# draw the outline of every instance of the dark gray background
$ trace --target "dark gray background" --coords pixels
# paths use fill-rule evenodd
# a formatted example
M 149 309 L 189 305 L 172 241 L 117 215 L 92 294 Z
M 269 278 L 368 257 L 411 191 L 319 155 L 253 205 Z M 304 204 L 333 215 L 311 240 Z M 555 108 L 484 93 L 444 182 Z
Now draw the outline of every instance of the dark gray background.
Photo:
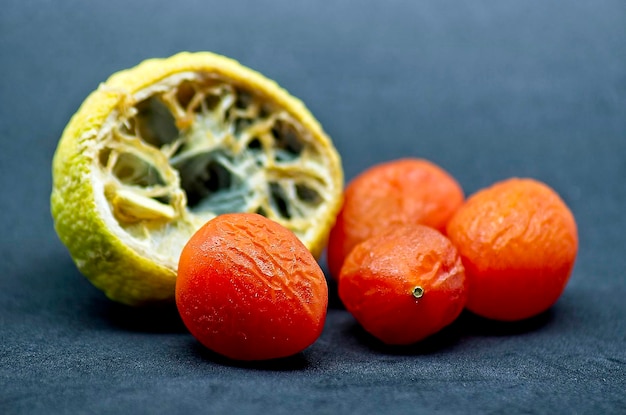
M 153 413 L 439 413 L 626 413 L 626 236 L 626 3 L 622 0 L 568 1 L 472 0 L 250 1 L 32 1 L 4 0 L 0 11 L 0 221 L 0 413 Z M 553 186 L 571 207 L 579 223 L 580 253 L 571 281 L 559 302 L 546 314 L 519 324 L 494 324 L 468 314 L 438 336 L 416 347 L 387 349 L 363 333 L 333 295 L 327 324 L 320 340 L 298 356 L 279 362 L 251 365 L 235 365 L 203 350 L 181 325 L 174 310 L 148 311 L 128 309 L 109 302 L 78 273 L 53 229 L 49 211 L 50 161 L 64 126 L 88 93 L 115 71 L 132 66 L 145 58 L 167 56 L 182 50 L 210 50 L 233 57 L 279 82 L 308 105 L 333 139 L 343 158 L 347 180 L 374 163 L 405 156 L 426 157 L 454 174 L 468 194 L 495 181 L 515 175 L 535 177 Z

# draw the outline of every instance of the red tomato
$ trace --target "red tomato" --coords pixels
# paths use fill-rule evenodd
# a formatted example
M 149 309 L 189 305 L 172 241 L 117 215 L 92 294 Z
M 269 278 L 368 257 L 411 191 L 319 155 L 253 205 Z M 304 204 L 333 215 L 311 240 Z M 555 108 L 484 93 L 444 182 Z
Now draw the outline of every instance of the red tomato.
M 578 239 L 576 222 L 571 212 L 555 191 L 537 180 L 512 178 L 495 184 L 472 195 L 447 224 L 447 234 L 460 251 L 469 282 L 468 302 L 467 308 L 478 315 L 495 320 L 514 321 L 532 317 L 546 310 L 556 302 L 565 288 L 573 268 L 578 248 Z
M 176 288 L 176 303 L 183 321 L 191 333 L 206 347 L 229 358 L 240 360 L 262 360 L 289 356 L 304 350 L 320 336 L 325 320 L 328 301 L 328 289 L 324 275 L 314 257 L 293 233 L 277 223 L 257 214 L 236 213 L 221 215 L 208 222 L 194 234 L 182 251 L 179 264 Z
M 385 343 L 395 345 L 403 345 L 417 342 L 437 332 L 454 321 L 461 314 L 466 302 L 466 282 L 463 265 L 456 249 L 446 237 L 436 230 L 422 225 L 406 225 L 392 228 L 357 245 L 347 257 L 341 270 L 339 281 L 339 295 L 347 309 L 352 314 L 365 330 Z

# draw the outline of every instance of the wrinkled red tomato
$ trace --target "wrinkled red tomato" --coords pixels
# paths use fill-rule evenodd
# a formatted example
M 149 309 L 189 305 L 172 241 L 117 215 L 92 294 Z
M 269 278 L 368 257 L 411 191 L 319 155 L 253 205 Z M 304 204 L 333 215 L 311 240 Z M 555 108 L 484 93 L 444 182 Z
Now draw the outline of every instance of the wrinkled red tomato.
M 176 303 L 182 319 L 189 331 L 205 346 L 215 352 L 236 360 L 263 360 L 289 356 L 304 350 L 321 335 L 327 312 L 328 290 L 324 274 L 310 252 L 290 230 L 260 215 L 245 213 L 223 214 L 208 222 L 194 234 L 182 251 L 179 263 L 176 287 Z
M 460 315 L 466 303 L 466 286 L 465 272 L 458 251 L 446 237 L 436 230 L 422 225 L 404 225 L 394 227 L 357 245 L 347 257 L 342 267 L 338 284 L 340 297 L 346 308 L 369 333 L 385 343 L 392 345 L 406 345 L 420 341 L 449 325 Z

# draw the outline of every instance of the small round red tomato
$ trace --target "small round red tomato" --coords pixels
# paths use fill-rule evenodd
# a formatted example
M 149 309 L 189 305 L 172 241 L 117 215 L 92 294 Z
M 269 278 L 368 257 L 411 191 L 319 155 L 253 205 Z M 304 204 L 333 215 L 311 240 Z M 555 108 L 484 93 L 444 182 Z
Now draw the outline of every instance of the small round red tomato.
M 561 296 L 572 273 L 578 249 L 577 223 L 570 209 L 554 190 L 542 182 L 532 179 L 511 178 L 494 184 L 473 194 L 447 224 L 447 235 L 459 250 L 466 270 L 469 285 L 467 308 L 474 313 L 486 318 L 503 321 L 517 321 L 535 316 L 549 309 Z
M 421 225 L 405 225 L 392 228 L 358 244 L 347 257 L 342 267 L 338 284 L 340 297 L 347 309 L 366 331 L 385 343 L 393 345 L 404 345 L 417 342 L 439 331 L 454 321 L 461 314 L 466 302 L 466 282 L 464 268 L 457 250 L 445 236 L 435 229 Z
M 325 320 L 328 301 L 328 290 L 325 277 L 314 257 L 293 233 L 279 224 L 258 214 L 234 213 L 221 215 L 208 222 L 193 235 L 184 248 L 180 257 L 176 287 L 176 304 L 184 324 L 203 345 L 215 352 L 236 360 L 263 360 L 289 356 L 304 350 L 320 336 Z

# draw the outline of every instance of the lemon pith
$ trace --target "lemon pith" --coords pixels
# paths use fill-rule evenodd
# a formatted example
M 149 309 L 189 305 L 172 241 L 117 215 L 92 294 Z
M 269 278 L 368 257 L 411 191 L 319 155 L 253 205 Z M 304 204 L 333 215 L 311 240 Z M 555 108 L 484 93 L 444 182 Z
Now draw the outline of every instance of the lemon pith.
M 343 182 L 340 159 L 330 140 L 304 105 L 270 80 L 230 59 L 207 52 L 179 54 L 169 58 L 148 60 L 134 68 L 115 74 L 88 97 L 64 131 L 53 161 L 53 186 L 51 205 L 56 230 L 81 272 L 112 299 L 130 305 L 173 299 L 178 258 L 185 243 L 200 226 L 218 214 L 239 211 L 260 213 L 292 230 L 316 257 L 320 254 L 339 208 Z

